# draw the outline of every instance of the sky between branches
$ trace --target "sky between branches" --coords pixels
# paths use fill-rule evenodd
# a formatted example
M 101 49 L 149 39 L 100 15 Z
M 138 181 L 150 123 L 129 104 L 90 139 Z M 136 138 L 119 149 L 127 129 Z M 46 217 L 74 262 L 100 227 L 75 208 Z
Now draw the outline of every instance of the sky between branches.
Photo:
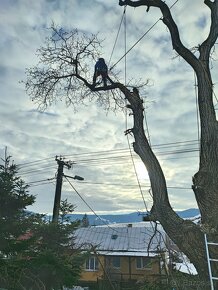
M 1 86 L 0 111 L 1 157 L 4 157 L 5 146 L 7 146 L 8 154 L 13 156 L 15 163 L 20 164 L 20 175 L 32 185 L 28 191 L 37 195 L 36 204 L 30 209 L 39 212 L 52 212 L 55 187 L 55 178 L 48 185 L 46 180 L 55 177 L 57 167 L 55 155 L 66 155 L 66 161 L 71 160 L 77 162 L 70 171 L 64 170 L 70 176 L 79 175 L 85 178 L 84 183 L 75 181 L 74 185 L 90 206 L 98 213 L 114 213 L 131 212 L 145 209 L 128 149 L 127 137 L 123 134 L 126 128 L 124 113 L 106 113 L 94 103 L 86 107 L 79 107 L 76 114 L 62 102 L 53 105 L 44 112 L 37 111 L 37 107 L 25 93 L 24 85 L 18 82 L 25 79 L 25 69 L 37 64 L 36 50 L 43 44 L 45 37 L 49 35 L 48 28 L 52 22 L 68 30 L 76 28 L 86 33 L 98 33 L 103 42 L 102 57 L 109 61 L 123 11 L 116 0 L 58 0 L 41 0 L 37 1 L 21 0 L 0 0 L 0 28 L 1 32 L 0 47 L 0 80 Z M 196 206 L 191 187 L 191 180 L 198 167 L 198 136 L 194 79 L 194 74 L 190 67 L 173 51 L 168 30 L 160 20 L 156 25 L 127 56 L 127 80 L 134 79 L 151 80 L 147 92 L 146 113 L 151 141 L 166 176 L 170 199 L 174 208 L 180 210 Z M 176 20 L 181 34 L 181 39 L 188 48 L 193 48 L 202 42 L 207 35 L 210 24 L 209 9 L 200 0 L 194 0 L 188 3 L 179 0 L 172 9 L 172 13 Z M 145 8 L 135 9 L 128 7 L 126 12 L 127 30 L 127 50 L 161 17 L 159 9 L 151 8 L 147 14 Z M 152 203 L 148 192 L 149 182 L 147 175 L 137 156 L 134 155 L 135 164 L 148 208 Z M 77 206 L 76 212 L 90 212 L 88 208 L 73 191 L 69 184 L 64 181 L 62 195 Z M 111 61 L 112 66 L 124 53 L 124 28 L 123 25 Z M 120 72 L 120 82 L 124 82 L 124 59 L 116 65 L 116 70 Z M 212 72 L 215 84 L 218 78 L 216 61 L 214 61 Z M 131 128 L 132 118 L 128 116 L 128 127 Z M 189 152 L 175 154 L 176 150 Z M 168 0 L 169 7 L 175 1 Z M 217 58 L 216 51 L 212 57 Z M 169 144 L 164 146 L 154 145 Z

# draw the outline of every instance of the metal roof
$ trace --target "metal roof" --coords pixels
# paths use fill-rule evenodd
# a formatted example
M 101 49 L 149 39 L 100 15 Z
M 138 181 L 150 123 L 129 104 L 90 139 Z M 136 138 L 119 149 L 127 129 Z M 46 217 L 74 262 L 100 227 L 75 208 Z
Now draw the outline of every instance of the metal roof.
M 134 257 L 153 257 L 157 255 L 157 253 L 155 252 L 142 251 L 138 252 L 140 251 L 136 252 L 124 251 L 115 252 L 117 251 L 97 251 L 98 254 L 108 256 L 125 256 L 129 257 L 127 256 Z
M 151 252 L 156 252 L 164 249 L 164 242 L 163 240 L 165 235 L 164 232 L 159 229 L 154 236 L 154 227 L 148 226 L 145 222 L 144 225 L 140 224 L 140 226 L 125 224 L 119 226 L 115 225 L 99 226 L 90 227 L 86 228 L 80 228 L 75 231 L 75 244 L 80 247 L 84 249 L 90 249 L 94 246 L 97 251 L 105 251 L 105 253 L 113 251 L 114 252 L 142 252 L 146 253 Z

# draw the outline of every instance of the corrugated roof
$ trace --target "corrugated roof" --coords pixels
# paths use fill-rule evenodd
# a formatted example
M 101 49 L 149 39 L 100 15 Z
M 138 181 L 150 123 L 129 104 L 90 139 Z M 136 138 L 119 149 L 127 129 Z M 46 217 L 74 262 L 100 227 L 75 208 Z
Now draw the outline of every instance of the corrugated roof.
M 118 227 L 113 225 L 105 226 L 99 226 L 84 228 L 80 228 L 75 231 L 75 244 L 84 249 L 95 247 L 97 251 L 109 251 L 118 252 L 122 251 L 131 252 L 148 252 L 148 245 L 149 247 L 149 252 L 153 252 L 164 249 L 164 245 L 163 238 L 164 234 L 163 230 L 161 235 L 159 230 L 151 240 L 151 238 L 154 234 L 154 228 L 150 226 L 145 225 L 145 226 L 140 225 L 139 227 L 133 224 L 133 226 L 129 227 L 123 224 L 123 225 Z

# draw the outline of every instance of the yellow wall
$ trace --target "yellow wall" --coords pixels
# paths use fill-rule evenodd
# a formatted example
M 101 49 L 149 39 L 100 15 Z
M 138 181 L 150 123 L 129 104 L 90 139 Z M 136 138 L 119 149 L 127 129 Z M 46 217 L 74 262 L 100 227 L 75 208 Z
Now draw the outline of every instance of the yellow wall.
M 108 275 L 109 275 L 111 280 L 128 280 L 128 279 L 140 281 L 139 280 L 149 279 L 147 280 L 152 279 L 150 275 L 160 274 L 159 258 L 152 258 L 151 268 L 149 269 L 145 268 L 141 269 L 137 269 L 136 266 L 136 258 L 134 257 L 120 257 L 120 268 L 114 268 L 112 264 L 112 256 L 102 256 L 98 255 L 99 263 L 99 270 L 97 271 L 93 271 L 85 270 L 85 264 L 80 280 L 85 281 L 97 281 L 97 279 L 103 279 L 105 273 L 104 269 L 107 270 Z
M 92 271 L 88 270 L 85 269 L 85 263 L 84 266 L 83 271 L 82 271 L 80 279 L 82 281 L 97 281 L 98 278 L 102 278 L 104 274 L 103 268 L 104 262 L 104 256 L 98 256 L 99 264 L 99 270 Z

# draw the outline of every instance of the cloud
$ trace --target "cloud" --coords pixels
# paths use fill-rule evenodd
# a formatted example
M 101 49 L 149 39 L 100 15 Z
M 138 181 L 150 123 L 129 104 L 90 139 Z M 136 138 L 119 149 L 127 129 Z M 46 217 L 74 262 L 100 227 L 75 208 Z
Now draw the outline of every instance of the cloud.
M 100 0 L 87 1 L 75 0 L 71 1 L 41 0 L 30 3 L 28 0 L 1 1 L 0 79 L 1 92 L 0 105 L 0 127 L 1 133 L 0 154 L 4 157 L 4 147 L 8 146 L 8 152 L 20 166 L 21 176 L 28 182 L 34 182 L 30 188 L 30 192 L 38 195 L 32 210 L 42 212 L 52 212 L 55 187 L 55 182 L 44 184 L 37 181 L 55 177 L 57 166 L 54 156 L 62 154 L 76 163 L 69 174 L 84 176 L 87 183 L 77 182 L 78 189 L 96 212 L 114 212 L 135 211 L 144 207 L 143 201 L 138 187 L 125 133 L 127 117 L 128 127 L 132 126 L 132 117 L 120 112 L 107 114 L 102 108 L 93 103 L 79 107 L 76 114 L 71 107 L 66 107 L 64 101 L 55 103 L 44 112 L 37 111 L 37 107 L 26 94 L 24 86 L 20 81 L 25 79 L 25 69 L 37 64 L 38 59 L 35 51 L 44 44 L 45 37 L 49 35 L 49 27 L 53 21 L 66 29 L 77 28 L 86 33 L 98 33 L 102 43 L 102 55 L 108 60 L 112 56 L 111 65 L 117 63 L 113 70 L 120 71 L 119 80 L 124 82 L 125 59 L 118 61 L 125 54 L 124 27 L 121 27 L 117 43 L 112 54 L 113 47 L 124 8 L 119 6 L 117 0 L 108 1 Z M 127 80 L 150 79 L 153 85 L 147 88 L 146 116 L 152 145 L 194 140 L 198 138 L 196 111 L 196 100 L 193 71 L 182 59 L 175 56 L 168 31 L 161 20 L 150 30 L 151 26 L 161 17 L 159 9 L 151 8 L 148 14 L 143 7 L 135 9 L 128 7 L 126 13 L 127 50 L 129 49 L 146 33 L 144 37 L 126 55 Z M 159 150 L 155 149 L 164 171 L 169 186 L 189 188 L 191 184 L 191 178 L 198 168 L 198 153 L 195 151 L 187 153 L 175 153 L 177 149 L 186 150 L 196 147 L 184 142 L 179 148 L 175 145 L 167 149 L 163 147 Z M 188 4 L 179 2 L 171 9 L 178 24 L 184 44 L 189 48 L 196 46 L 204 40 L 207 35 L 210 24 L 209 20 L 209 9 L 202 3 L 196 0 Z M 196 206 L 193 193 L 189 190 L 170 188 L 170 198 L 176 210 Z M 63 198 L 67 197 L 76 204 L 79 212 L 87 212 L 87 207 L 65 182 L 63 189 Z M 145 178 L 143 191 L 150 206 L 151 205 L 148 191 L 149 182 Z M 213 77 L 217 78 L 217 64 L 214 62 Z M 90 76 L 93 71 L 94 61 L 90 71 Z M 171 6 L 175 1 L 167 1 Z M 134 140 L 130 137 L 130 145 Z M 137 162 L 140 160 L 135 156 Z

